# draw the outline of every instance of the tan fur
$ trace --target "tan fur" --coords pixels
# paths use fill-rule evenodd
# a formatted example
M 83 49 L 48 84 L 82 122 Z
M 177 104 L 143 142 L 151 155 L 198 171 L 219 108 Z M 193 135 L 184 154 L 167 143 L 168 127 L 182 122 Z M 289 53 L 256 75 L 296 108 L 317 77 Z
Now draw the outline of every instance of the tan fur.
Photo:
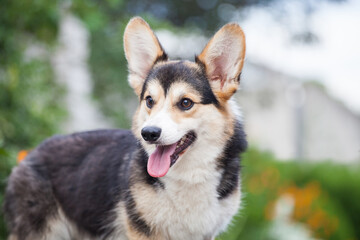
M 177 123 L 181 123 L 182 118 L 193 118 L 198 117 L 199 104 L 201 100 L 197 92 L 193 89 L 187 84 L 182 82 L 178 82 L 180 83 L 176 83 L 170 88 L 169 92 L 168 97 L 171 102 L 171 109 L 168 110 L 171 111 L 171 115 L 174 120 Z M 176 106 L 178 102 L 182 100 L 183 98 L 187 98 L 191 99 L 194 103 L 194 105 L 191 109 L 187 111 L 183 111 L 181 110 Z
M 119 202 L 116 207 L 115 212 L 117 217 L 115 221 L 113 222 L 114 232 L 114 240 L 116 239 L 120 239 L 120 240 L 129 238 L 128 234 L 127 233 L 128 231 L 132 231 L 129 227 L 129 219 L 126 211 L 125 204 L 124 202 Z

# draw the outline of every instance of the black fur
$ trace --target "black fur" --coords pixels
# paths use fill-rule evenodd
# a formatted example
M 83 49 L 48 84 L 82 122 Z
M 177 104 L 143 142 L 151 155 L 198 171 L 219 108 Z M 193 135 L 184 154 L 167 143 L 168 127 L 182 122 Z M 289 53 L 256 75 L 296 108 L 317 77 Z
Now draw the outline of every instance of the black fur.
M 131 199 L 129 188 L 131 162 L 141 171 L 140 175 L 145 178 L 150 185 L 156 188 L 163 187 L 159 180 L 151 178 L 143 166 L 148 157 L 129 130 L 100 130 L 74 134 L 67 136 L 57 136 L 45 141 L 35 150 L 17 167 L 11 176 L 7 189 L 5 204 L 5 214 L 11 230 L 25 236 L 32 230 L 41 232 L 45 226 L 47 218 L 51 217 L 51 212 L 55 216 L 56 204 L 55 199 L 59 202 L 66 216 L 77 224 L 79 229 L 90 233 L 95 236 L 107 235 L 113 230 L 110 223 L 115 219 L 114 207 L 120 200 Z M 134 225 L 140 225 L 133 210 L 130 220 L 134 221 Z M 15 216 L 22 216 L 29 220 L 15 221 Z M 136 162 L 130 161 L 135 153 L 139 155 Z M 141 228 L 145 234 L 149 232 L 143 223 Z
M 154 62 L 154 65 L 159 62 L 166 61 L 168 60 L 168 56 L 163 50 L 163 54 L 160 56 L 158 56 Z
M 47 140 L 36 149 L 16 168 L 10 177 L 6 192 L 4 210 L 10 231 L 17 234 L 21 239 L 25 239 L 31 232 L 41 234 L 45 229 L 48 220 L 57 217 L 57 209 L 59 204 L 65 215 L 76 224 L 80 231 L 89 233 L 93 236 L 109 236 L 114 229 L 112 224 L 116 217 L 114 209 L 120 201 L 125 202 L 128 217 L 133 228 L 147 236 L 151 235 L 151 229 L 149 225 L 141 216 L 136 207 L 131 188 L 136 182 L 144 182 L 157 191 L 163 191 L 167 188 L 160 179 L 151 177 L 146 170 L 148 155 L 129 130 L 100 130 L 63 136 L 56 136 Z M 224 171 L 217 189 L 219 200 L 226 198 L 238 187 L 239 167 L 238 154 L 246 149 L 246 140 L 242 127 L 239 123 L 235 128 L 234 134 L 227 144 L 222 156 L 218 161 L 218 167 Z
M 171 85 L 175 82 L 180 81 L 184 81 L 192 86 L 196 90 L 198 91 L 202 99 L 201 102 L 203 104 L 214 104 L 218 107 L 219 103 L 212 90 L 204 72 L 188 66 L 181 61 L 174 63 L 163 65 L 158 66 L 152 69 L 146 79 L 140 97 L 141 101 L 145 97 L 144 94 L 146 90 L 148 83 L 156 78 L 159 81 L 166 95 Z
M 217 188 L 218 196 L 219 200 L 223 199 L 230 195 L 233 191 L 237 189 L 239 182 L 240 163 L 239 154 L 245 151 L 247 147 L 247 143 L 245 134 L 242 126 L 240 123 L 236 123 L 234 131 L 234 135 L 228 141 L 225 148 L 221 158 L 218 163 L 218 167 L 223 170 L 223 173 L 219 184 Z
M 115 219 L 115 206 L 121 201 L 125 202 L 130 224 L 138 231 L 148 236 L 151 234 L 151 229 L 136 209 L 136 204 L 131 194 L 131 186 L 137 182 L 144 182 L 157 191 L 162 191 L 167 188 L 160 179 L 151 177 L 147 172 L 146 168 L 148 155 L 129 130 L 100 130 L 90 132 L 78 133 L 67 136 L 57 136 L 45 141 L 26 158 L 14 171 L 10 178 L 7 188 L 4 208 L 6 219 L 12 232 L 16 232 L 20 239 L 26 239 L 27 235 L 33 232 L 41 233 L 45 229 L 47 220 L 57 217 L 57 203 L 59 203 L 66 216 L 76 224 L 80 231 L 87 232 L 94 236 L 109 236 L 113 230 L 111 224 Z M 217 188 L 219 200 L 226 198 L 237 188 L 240 168 L 238 154 L 246 149 L 246 140 L 242 127 L 239 123 L 235 128 L 234 134 L 227 144 L 222 156 L 218 161 L 218 167 L 223 170 L 222 178 Z
M 204 73 L 206 73 L 206 65 L 201 61 L 197 55 L 195 57 L 195 62 L 199 65 L 203 72 Z
M 146 236 L 150 236 L 151 232 L 151 230 L 147 223 L 146 222 L 140 215 L 136 208 L 136 204 L 131 194 L 128 194 L 126 197 L 125 201 L 126 209 L 128 215 L 131 222 L 132 227 L 133 227 L 138 231 L 146 235 Z
M 127 187 L 126 180 L 128 176 L 119 176 L 120 169 L 128 169 L 130 161 L 123 161 L 125 155 L 133 151 L 136 146 L 136 140 L 129 131 L 96 131 L 76 134 L 67 137 L 62 137 L 50 140 L 40 147 L 43 161 L 42 165 L 46 166 L 47 170 L 50 174 L 49 178 L 53 184 L 54 195 L 62 206 L 65 213 L 71 219 L 78 223 L 80 228 L 85 230 L 96 236 L 101 235 L 110 229 L 102 227 L 113 221 L 114 216 L 110 212 L 121 198 L 121 194 Z M 122 171 L 123 174 L 129 171 Z
M 138 231 L 148 236 L 151 234 L 151 229 L 136 209 L 136 204 L 131 194 L 131 182 L 146 182 L 157 191 L 162 191 L 166 188 L 160 179 L 149 176 L 146 169 L 148 156 L 129 130 L 100 130 L 90 132 L 78 133 L 67 136 L 57 136 L 45 141 L 26 158 L 14 171 L 10 178 L 6 193 L 4 209 L 6 219 L 12 232 L 16 232 L 20 239 L 25 239 L 28 234 L 32 232 L 42 233 L 48 220 L 57 217 L 57 204 L 58 202 L 67 217 L 75 222 L 80 230 L 89 233 L 94 236 L 108 236 L 113 231 L 111 223 L 116 219 L 114 210 L 118 202 L 124 201 L 127 207 L 127 212 L 131 225 Z M 223 170 L 222 178 L 217 188 L 219 200 L 224 199 L 238 187 L 239 165 L 238 153 L 246 150 L 246 140 L 242 127 L 239 123 L 235 129 L 235 133 L 229 141 L 219 161 L 218 167 Z
M 168 60 L 168 56 L 167 54 L 164 50 L 164 49 L 160 43 L 157 37 L 156 38 L 158 43 L 161 49 L 162 53 L 162 55 L 157 57 L 154 62 L 153 65 L 154 65 L 159 62 L 163 61 L 167 61 Z

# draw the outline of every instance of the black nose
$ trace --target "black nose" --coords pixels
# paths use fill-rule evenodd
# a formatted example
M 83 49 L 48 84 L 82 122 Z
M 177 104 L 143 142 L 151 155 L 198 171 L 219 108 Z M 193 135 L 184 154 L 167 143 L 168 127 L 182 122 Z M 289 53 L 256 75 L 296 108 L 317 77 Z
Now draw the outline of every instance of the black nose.
M 151 142 L 155 141 L 160 137 L 161 133 L 161 128 L 156 127 L 152 126 L 148 126 L 150 127 L 145 127 L 141 130 L 141 134 L 144 140 L 147 141 L 151 141 Z

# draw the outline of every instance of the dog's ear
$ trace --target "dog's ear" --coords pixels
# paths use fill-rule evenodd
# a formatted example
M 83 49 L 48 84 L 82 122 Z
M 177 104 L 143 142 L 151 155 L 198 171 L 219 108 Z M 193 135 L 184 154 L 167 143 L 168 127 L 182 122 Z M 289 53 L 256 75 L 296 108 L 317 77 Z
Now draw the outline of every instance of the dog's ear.
M 240 79 L 240 74 L 243 66 L 245 53 L 245 36 L 240 26 L 235 23 L 231 23 L 222 27 L 213 37 L 208 43 L 200 55 L 196 57 L 196 62 L 205 67 L 205 70 L 211 86 L 215 94 L 220 101 L 228 101 L 238 88 Z
M 126 58 L 128 62 L 129 74 L 129 78 L 128 78 L 130 86 L 132 87 L 137 95 L 140 95 L 142 90 L 142 86 L 149 72 L 155 63 L 159 60 L 167 60 L 167 55 L 163 50 L 157 38 L 146 21 L 139 17 L 136 17 L 131 19 L 126 27 L 124 35 L 124 49 Z

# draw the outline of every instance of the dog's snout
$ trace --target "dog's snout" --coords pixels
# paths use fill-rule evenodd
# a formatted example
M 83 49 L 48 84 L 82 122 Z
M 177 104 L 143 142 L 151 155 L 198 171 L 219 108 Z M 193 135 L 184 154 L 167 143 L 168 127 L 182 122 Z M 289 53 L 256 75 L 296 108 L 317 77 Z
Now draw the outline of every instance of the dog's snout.
M 161 128 L 156 127 L 152 126 L 148 126 L 150 127 L 144 127 L 141 132 L 141 134 L 144 140 L 147 141 L 153 142 L 159 139 L 159 138 L 161 134 Z

